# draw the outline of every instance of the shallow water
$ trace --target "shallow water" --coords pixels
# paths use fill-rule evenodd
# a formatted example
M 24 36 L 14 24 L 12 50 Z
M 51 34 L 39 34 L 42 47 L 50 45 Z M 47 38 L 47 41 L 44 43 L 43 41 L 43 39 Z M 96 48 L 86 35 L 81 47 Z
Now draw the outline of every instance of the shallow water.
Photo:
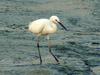
M 41 1 L 33 0 L 1 0 L 0 5 L 0 75 L 95 75 L 99 75 L 100 73 L 100 22 L 100 1 L 98 0 L 57 0 L 59 1 L 53 0 L 45 0 Z M 58 25 L 58 30 L 56 34 L 51 35 L 52 49 L 54 53 L 58 58 L 61 64 L 57 64 L 53 57 L 52 57 L 48 51 L 47 43 L 46 38 L 42 37 L 40 38 L 41 40 L 41 44 L 40 42 L 41 48 L 41 52 L 43 61 L 43 65 L 39 65 L 39 60 L 38 53 L 36 45 L 35 35 L 27 31 L 28 24 L 32 21 L 41 18 L 48 18 L 52 15 L 58 15 L 63 22 L 63 23 L 68 29 L 67 33 L 59 26 Z

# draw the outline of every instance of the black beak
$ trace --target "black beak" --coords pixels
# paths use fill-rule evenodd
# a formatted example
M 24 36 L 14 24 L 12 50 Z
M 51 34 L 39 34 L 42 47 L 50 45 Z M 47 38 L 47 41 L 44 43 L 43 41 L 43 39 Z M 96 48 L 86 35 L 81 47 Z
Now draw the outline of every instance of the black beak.
M 62 23 L 57 21 L 63 28 L 67 31 L 67 29 Z

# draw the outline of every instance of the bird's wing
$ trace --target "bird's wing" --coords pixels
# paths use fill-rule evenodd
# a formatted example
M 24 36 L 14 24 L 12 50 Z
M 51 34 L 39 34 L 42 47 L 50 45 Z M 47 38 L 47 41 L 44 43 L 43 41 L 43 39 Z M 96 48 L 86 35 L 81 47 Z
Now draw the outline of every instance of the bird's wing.
M 42 25 L 40 29 L 39 33 L 40 35 L 43 30 L 45 26 L 46 25 Z

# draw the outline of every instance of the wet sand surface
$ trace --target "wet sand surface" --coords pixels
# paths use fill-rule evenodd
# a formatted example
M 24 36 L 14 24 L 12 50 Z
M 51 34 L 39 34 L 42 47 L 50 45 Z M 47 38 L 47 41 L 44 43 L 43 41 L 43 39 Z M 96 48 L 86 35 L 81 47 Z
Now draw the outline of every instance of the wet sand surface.
M 0 75 L 100 75 L 100 1 L 98 0 L 39 0 L 1 0 L 0 3 Z M 61 64 L 57 64 L 54 59 L 50 54 L 48 51 L 48 49 L 46 37 L 41 37 L 40 46 L 43 63 L 42 65 L 39 65 L 39 60 L 38 51 L 36 46 L 36 42 L 35 35 L 27 31 L 28 25 L 31 21 L 41 18 L 48 18 L 52 15 L 57 15 L 68 29 L 68 31 L 67 32 L 63 30 L 60 26 L 58 26 L 58 30 L 56 34 L 51 35 L 52 50 L 54 53 L 58 58 Z

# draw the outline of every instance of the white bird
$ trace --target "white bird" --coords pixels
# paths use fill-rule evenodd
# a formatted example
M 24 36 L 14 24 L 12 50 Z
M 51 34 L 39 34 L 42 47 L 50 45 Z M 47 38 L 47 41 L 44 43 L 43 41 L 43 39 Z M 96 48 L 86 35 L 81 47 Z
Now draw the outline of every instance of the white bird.
M 39 46 L 39 36 L 43 36 L 41 35 L 47 36 L 48 41 L 48 45 L 49 51 L 53 57 L 54 57 L 58 64 L 59 62 L 59 61 L 55 55 L 51 52 L 51 48 L 49 38 L 49 34 L 55 33 L 57 30 L 57 26 L 58 22 L 67 32 L 67 30 L 64 26 L 60 21 L 58 17 L 56 16 L 51 16 L 50 19 L 39 19 L 34 21 L 29 24 L 29 31 L 37 35 L 37 46 L 39 54 L 40 62 L 40 64 L 42 64 L 42 60 L 40 51 Z

